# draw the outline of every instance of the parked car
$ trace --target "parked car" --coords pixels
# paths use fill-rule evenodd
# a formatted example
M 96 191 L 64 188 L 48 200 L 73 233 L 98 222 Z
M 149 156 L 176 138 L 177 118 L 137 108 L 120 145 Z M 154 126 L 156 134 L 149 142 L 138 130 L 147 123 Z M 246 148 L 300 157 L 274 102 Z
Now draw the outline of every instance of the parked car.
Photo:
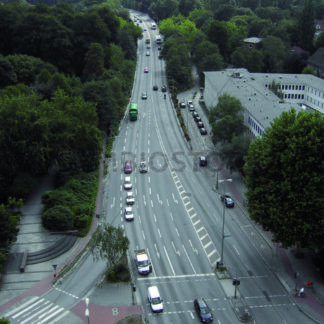
M 161 46 L 160 47 L 159 45 L 158 50 L 161 50 Z
M 204 299 L 200 298 L 194 300 L 194 307 L 196 311 L 196 312 L 200 319 L 202 323 L 211 323 L 213 320 L 213 316 L 207 304 Z
M 190 104 L 189 107 L 189 111 L 191 112 L 195 111 L 195 108 L 193 104 Z
M 227 207 L 234 207 L 234 202 L 230 195 L 226 194 L 222 195 L 221 196 L 221 200 L 225 205 Z
M 158 86 L 156 85 L 153 86 L 153 91 L 158 91 Z
M 131 161 L 126 161 L 125 164 L 124 169 L 124 173 L 126 174 L 130 174 L 132 171 Z
M 197 124 L 198 128 L 204 128 L 204 125 L 202 121 L 199 121 Z
M 194 119 L 198 116 L 199 116 L 197 112 L 194 111 L 192 114 L 192 115 Z
M 166 92 L 167 90 L 167 88 L 164 84 L 161 89 L 162 92 Z
M 179 108 L 183 108 L 181 109 L 186 108 L 186 106 L 185 102 L 180 102 L 179 106 L 181 107 Z
M 148 169 L 145 161 L 141 161 L 143 162 L 140 162 L 140 169 L 139 167 L 140 173 L 147 173 L 148 171 Z
M 201 135 L 207 135 L 207 130 L 204 128 L 200 128 L 200 131 Z
M 196 123 L 201 122 L 202 122 L 201 118 L 202 117 L 199 116 L 195 117 L 195 119 Z
M 146 100 L 147 98 L 147 93 L 145 92 L 143 92 L 141 96 L 141 99 Z
M 200 166 L 207 166 L 207 160 L 206 156 L 200 156 L 199 163 Z
M 130 221 L 134 220 L 134 216 L 133 212 L 132 207 L 125 207 L 124 212 L 124 216 L 125 220 Z
M 145 67 L 144 69 L 144 73 L 148 73 L 149 71 L 148 67 Z

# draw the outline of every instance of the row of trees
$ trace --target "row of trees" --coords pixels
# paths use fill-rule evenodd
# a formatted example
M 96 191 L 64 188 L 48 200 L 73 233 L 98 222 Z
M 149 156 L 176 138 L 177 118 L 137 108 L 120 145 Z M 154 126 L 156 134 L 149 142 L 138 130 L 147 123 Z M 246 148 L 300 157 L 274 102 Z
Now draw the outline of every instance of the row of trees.
M 82 14 L 66 4 L 61 3 L 53 7 L 42 5 L 30 6 L 14 4 L 0 6 L 0 31 L 2 36 L 0 42 L 0 151 L 2 152 L 0 162 L 0 218 L 1 229 L 0 252 L 0 265 L 4 262 L 5 256 L 16 236 L 19 220 L 11 206 L 11 197 L 26 198 L 37 182 L 38 177 L 46 172 L 54 164 L 58 170 L 57 189 L 51 192 L 46 192 L 42 197 L 44 204 L 43 225 L 52 230 L 78 229 L 83 235 L 91 224 L 97 187 L 96 172 L 102 151 L 102 140 L 105 134 L 117 134 L 119 123 L 124 113 L 133 82 L 134 73 L 136 65 L 136 43 L 143 30 L 131 22 L 127 12 L 112 1 L 112 10 L 107 4 L 87 9 Z
M 203 71 L 220 70 L 230 64 L 234 66 L 247 68 L 251 72 L 301 73 L 306 65 L 307 58 L 318 48 L 324 46 L 324 32 L 314 40 L 315 26 L 315 18 L 324 19 L 324 1 L 314 3 L 314 0 L 307 0 L 296 5 L 288 1 L 283 5 L 276 2 L 263 2 L 243 1 L 238 7 L 223 1 L 180 1 L 176 0 L 136 1 L 126 0 L 121 3 L 149 13 L 151 17 L 159 22 L 159 29 L 165 41 L 161 55 L 162 58 L 166 59 L 167 73 L 171 82 L 175 82 L 179 91 L 191 87 L 192 81 L 190 70 L 192 62 L 196 64 L 203 84 Z M 247 51 L 242 40 L 248 37 L 262 37 L 262 42 L 258 50 Z M 304 51 L 292 51 L 294 46 L 300 46 Z

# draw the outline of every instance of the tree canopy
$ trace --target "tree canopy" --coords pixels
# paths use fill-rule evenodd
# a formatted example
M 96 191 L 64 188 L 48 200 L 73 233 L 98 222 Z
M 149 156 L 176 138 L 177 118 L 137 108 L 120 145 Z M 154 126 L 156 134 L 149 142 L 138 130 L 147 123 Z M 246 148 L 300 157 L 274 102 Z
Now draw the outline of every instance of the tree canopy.
M 125 235 L 124 230 L 120 227 L 115 227 L 107 223 L 103 224 L 100 224 L 97 228 L 91 239 L 89 246 L 95 260 L 101 259 L 107 262 L 108 267 L 113 267 L 114 271 L 120 257 L 127 251 L 129 244 L 129 240 Z
M 231 142 L 234 135 L 235 136 L 242 135 L 245 129 L 243 117 L 240 113 L 243 108 L 240 101 L 236 98 L 225 93 L 218 98 L 218 102 L 216 106 L 211 109 L 209 115 L 209 121 L 212 127 L 212 139 L 215 144 L 219 142 L 223 144 Z
M 297 113 L 293 108 L 288 112 L 283 112 L 281 116 L 273 121 L 270 128 L 264 132 L 262 138 L 256 138 L 250 147 L 244 168 L 245 176 L 247 204 L 251 218 L 262 225 L 264 229 L 272 233 L 274 241 L 281 243 L 283 247 L 297 246 L 298 250 L 302 247 L 324 248 L 324 165 L 323 161 L 324 155 L 324 119 L 322 115 L 316 112 L 301 111 Z

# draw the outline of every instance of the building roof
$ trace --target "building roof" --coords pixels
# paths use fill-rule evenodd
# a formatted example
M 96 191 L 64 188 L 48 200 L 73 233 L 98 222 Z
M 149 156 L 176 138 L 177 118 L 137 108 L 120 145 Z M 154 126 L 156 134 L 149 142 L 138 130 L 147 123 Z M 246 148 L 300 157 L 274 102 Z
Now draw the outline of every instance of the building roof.
M 239 99 L 243 106 L 259 123 L 264 129 L 270 126 L 273 119 L 280 116 L 282 112 L 289 111 L 293 106 L 297 111 L 302 109 L 300 105 L 282 100 L 265 86 L 271 84 L 273 80 L 277 83 L 294 84 L 298 84 L 305 85 L 311 82 L 309 79 L 310 75 L 285 74 L 271 73 L 250 73 L 245 69 L 228 69 L 224 71 L 214 72 L 204 72 L 205 76 L 205 84 L 215 85 L 213 97 L 209 99 L 211 106 L 215 106 L 220 95 L 226 93 Z M 204 96 L 210 96 L 206 92 Z M 317 78 L 313 76 L 315 82 Z
M 312 64 L 312 65 L 324 68 L 324 47 L 320 47 L 312 56 L 311 55 L 307 61 L 308 64 Z
M 261 42 L 262 40 L 262 38 L 256 37 L 249 37 L 251 38 L 246 38 L 245 37 L 244 42 L 249 43 L 254 43 L 256 44 Z

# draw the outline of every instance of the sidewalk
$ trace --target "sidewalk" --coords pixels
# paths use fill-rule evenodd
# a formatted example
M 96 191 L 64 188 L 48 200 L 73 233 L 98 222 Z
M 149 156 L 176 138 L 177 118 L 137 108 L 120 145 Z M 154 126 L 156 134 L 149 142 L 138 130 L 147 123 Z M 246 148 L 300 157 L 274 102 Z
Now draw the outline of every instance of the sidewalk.
M 304 258 L 296 258 L 293 254 L 294 249 L 290 249 L 286 250 L 277 246 L 271 239 L 271 234 L 262 230 L 261 226 L 255 225 L 259 232 L 265 237 L 276 253 L 273 262 L 274 263 L 273 272 L 280 281 L 287 292 L 295 301 L 299 310 L 305 314 L 316 323 L 324 323 L 324 282 L 319 276 L 319 274 L 312 260 L 314 253 L 307 249 L 303 250 Z M 245 217 L 250 218 L 244 204 L 246 187 L 241 175 L 237 173 L 230 174 L 227 170 L 222 169 L 221 173 L 223 178 L 231 178 L 234 180 L 229 185 L 231 192 L 236 203 L 240 207 Z M 193 67 L 193 72 L 195 83 L 193 88 L 178 95 L 179 102 L 184 101 L 192 100 L 195 107 L 202 119 L 209 134 L 211 128 L 208 123 L 208 113 L 200 106 L 200 91 L 197 79 L 197 74 Z M 299 289 L 305 287 L 306 298 L 295 297 L 296 287 Z M 205 141 L 206 147 L 210 150 L 216 150 L 210 136 L 208 136 Z M 201 148 L 192 139 L 192 145 L 193 151 Z M 313 289 L 307 286 L 308 281 L 313 282 Z M 195 138 L 188 129 L 191 139 Z M 299 274 L 298 278 L 295 278 L 295 273 Z

